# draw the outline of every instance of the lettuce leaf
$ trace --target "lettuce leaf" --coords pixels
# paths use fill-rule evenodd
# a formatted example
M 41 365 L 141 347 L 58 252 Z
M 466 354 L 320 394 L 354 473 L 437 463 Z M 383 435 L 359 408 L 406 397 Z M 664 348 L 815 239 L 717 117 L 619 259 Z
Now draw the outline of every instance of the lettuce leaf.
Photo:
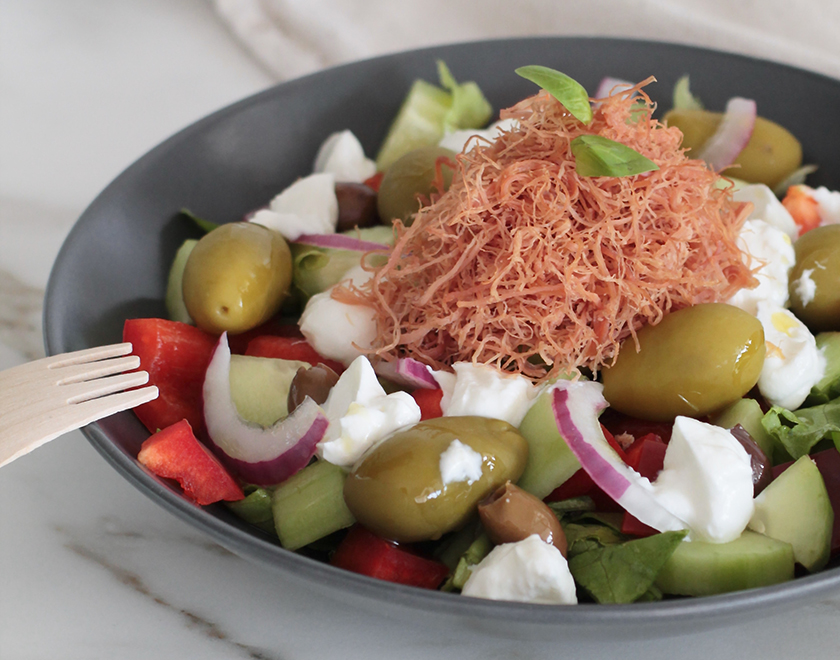
M 831 440 L 840 451 L 840 399 L 835 399 L 825 404 L 799 409 L 795 413 L 778 406 L 773 407 L 762 417 L 762 425 L 769 434 L 784 447 L 794 460 L 809 453 L 821 440 Z

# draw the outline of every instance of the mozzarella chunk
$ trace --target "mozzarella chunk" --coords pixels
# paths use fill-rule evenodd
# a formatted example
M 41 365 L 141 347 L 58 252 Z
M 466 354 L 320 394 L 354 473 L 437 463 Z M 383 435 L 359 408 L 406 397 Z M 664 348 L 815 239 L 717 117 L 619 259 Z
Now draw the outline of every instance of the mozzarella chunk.
M 817 203 L 822 226 L 823 225 L 840 223 L 840 192 L 830 190 L 823 186 L 810 190 L 810 194 Z
M 443 391 L 440 408 L 445 416 L 476 416 L 500 419 L 518 427 L 534 400 L 542 390 L 528 379 L 518 374 L 505 374 L 490 365 L 476 364 L 469 362 L 461 362 L 453 364 L 454 374 L 435 371 L 433 375 Z
M 421 413 L 418 405 L 408 393 L 398 392 L 386 395 L 369 361 L 363 355 L 354 360 L 332 389 L 324 405 L 329 424 L 325 437 L 317 446 L 317 453 L 320 458 L 343 467 L 349 467 L 358 461 L 365 452 L 386 436 L 400 428 L 415 424 L 420 421 Z
M 335 191 L 335 176 L 330 173 L 315 173 L 298 180 L 271 200 L 269 208 L 257 211 L 249 220 L 280 232 L 288 241 L 295 241 L 303 234 L 328 234 L 335 233 L 338 217 L 338 203 Z
M 331 298 L 332 287 L 309 298 L 299 321 L 300 330 L 306 339 L 321 356 L 337 360 L 347 365 L 370 348 L 377 335 L 374 309 L 365 305 L 350 305 Z M 357 286 L 364 283 L 372 275 L 360 266 L 352 267 L 345 275 L 345 283 L 348 278 Z
M 813 386 L 822 379 L 826 366 L 824 357 L 817 348 L 815 338 L 804 324 L 790 311 L 772 303 L 759 303 L 757 317 L 763 326 L 767 345 L 767 352 L 758 383 L 759 390 L 771 404 L 794 410 L 802 404 Z
M 333 174 L 336 182 L 362 183 L 376 173 L 376 166 L 373 160 L 366 158 L 362 145 L 350 129 L 330 134 L 321 146 L 315 160 L 314 169 L 315 173 L 325 172 Z
M 483 461 L 482 454 L 455 438 L 441 455 L 439 465 L 443 486 L 453 483 L 465 481 L 470 485 L 481 478 Z
M 492 124 L 487 128 L 482 130 L 478 129 L 458 130 L 447 134 L 439 141 L 438 145 L 451 150 L 457 153 L 467 152 L 481 142 L 482 138 L 492 143 L 503 131 L 508 131 L 516 127 L 519 122 L 515 119 L 511 118 L 498 121 Z
M 680 416 L 675 419 L 671 439 L 665 454 L 663 469 L 653 484 L 655 495 L 660 504 L 687 524 L 692 539 L 716 543 L 724 543 L 737 539 L 746 527 L 753 513 L 753 487 L 751 461 L 746 451 L 728 430 L 687 417 Z
M 474 567 L 462 590 L 463 595 L 480 598 L 549 604 L 577 604 L 576 588 L 566 560 L 556 547 L 543 541 L 537 534 L 533 534 L 523 540 L 497 546 L 478 564 Z
M 788 235 L 791 240 L 797 240 L 799 229 L 791 215 L 769 187 L 763 184 L 749 184 L 733 192 L 733 200 L 741 202 L 751 202 L 754 207 L 747 220 L 762 220 Z
M 741 289 L 726 302 L 752 314 L 756 314 L 758 302 L 769 301 L 783 307 L 788 301 L 788 274 L 795 262 L 795 252 L 789 236 L 782 231 L 761 220 L 746 220 L 737 239 L 739 247 L 744 251 L 744 260 L 750 269 L 757 270 L 755 276 L 759 283 L 757 287 L 750 289 Z

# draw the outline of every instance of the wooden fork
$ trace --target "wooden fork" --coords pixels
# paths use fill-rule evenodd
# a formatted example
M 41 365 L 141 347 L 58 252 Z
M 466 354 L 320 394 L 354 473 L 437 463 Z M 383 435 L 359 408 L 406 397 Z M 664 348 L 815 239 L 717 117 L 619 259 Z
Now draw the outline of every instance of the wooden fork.
M 132 389 L 148 383 L 148 372 L 134 370 L 140 366 L 140 358 L 131 354 L 131 343 L 122 343 L 61 354 L 23 364 L 0 372 L 0 467 L 63 434 L 115 413 L 131 408 L 156 398 L 159 390 L 154 386 Z

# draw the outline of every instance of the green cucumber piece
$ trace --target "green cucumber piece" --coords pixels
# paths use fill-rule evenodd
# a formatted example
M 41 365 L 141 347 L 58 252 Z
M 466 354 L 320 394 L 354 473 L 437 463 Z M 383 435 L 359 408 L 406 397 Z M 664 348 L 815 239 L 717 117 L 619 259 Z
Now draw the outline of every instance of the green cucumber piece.
M 690 596 L 705 596 L 771 585 L 790 580 L 794 578 L 794 562 L 792 545 L 746 530 L 739 538 L 728 543 L 718 544 L 694 541 L 681 543 L 662 568 L 656 580 L 656 585 L 663 593 Z
M 325 461 L 318 461 L 308 466 L 279 485 L 272 495 L 272 509 L 275 528 L 282 546 L 290 550 L 296 550 L 341 529 L 348 527 L 356 521 L 344 502 L 343 492 L 346 474 L 343 469 Z
M 825 359 L 826 363 L 826 368 L 824 376 L 817 384 L 813 386 L 805 402 L 805 406 L 813 406 L 823 404 L 840 396 L 840 332 L 823 332 L 816 336 L 817 347 Z
M 763 426 L 761 420 L 764 415 L 757 401 L 750 398 L 744 398 L 736 401 L 717 413 L 712 420 L 713 424 L 723 428 L 730 429 L 739 424 L 747 431 L 768 459 L 775 464 L 774 457 L 785 449 L 777 444 Z M 789 459 L 785 451 L 783 463 Z
M 273 534 L 275 533 L 273 517 L 271 506 L 271 492 L 265 488 L 253 486 L 245 486 L 246 497 L 242 500 L 225 503 L 228 508 L 239 517 L 247 522 Z
M 170 320 L 195 325 L 189 313 L 184 302 L 182 285 L 185 266 L 190 255 L 198 240 L 194 239 L 186 239 L 178 250 L 174 258 L 169 272 L 165 302 L 168 316 Z
M 535 400 L 520 425 L 519 431 L 529 444 L 529 454 L 525 469 L 517 484 L 521 488 L 541 499 L 543 499 L 580 469 L 580 463 L 558 431 L 552 408 L 552 390 L 545 391 Z
M 310 368 L 310 364 L 300 361 L 250 356 L 232 355 L 230 365 L 230 375 L 231 397 L 240 416 L 246 420 L 264 427 L 269 427 L 282 418 L 288 416 L 288 393 L 293 379 L 299 367 Z
M 792 547 L 795 561 L 811 572 L 818 571 L 826 565 L 830 555 L 834 513 L 823 478 L 814 461 L 807 455 L 801 457 L 783 472 L 756 497 L 754 513 L 748 527 L 771 538 L 789 543 Z
M 392 124 L 376 158 L 376 163 L 378 171 L 384 171 L 396 160 L 410 151 L 425 146 L 436 145 L 444 135 L 444 122 L 452 104 L 452 94 L 423 80 L 415 80 L 396 117 Z

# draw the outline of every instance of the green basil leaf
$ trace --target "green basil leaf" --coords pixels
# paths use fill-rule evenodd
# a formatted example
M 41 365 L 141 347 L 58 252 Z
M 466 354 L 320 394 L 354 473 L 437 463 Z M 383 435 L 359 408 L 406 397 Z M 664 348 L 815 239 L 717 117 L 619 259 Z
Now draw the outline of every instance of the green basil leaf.
M 653 585 L 662 567 L 685 537 L 686 531 L 661 533 L 645 538 L 594 548 L 570 557 L 569 568 L 576 582 L 599 603 L 629 603 L 641 599 L 647 600 L 657 598 L 658 592 Z
M 593 115 L 588 93 L 583 86 L 565 74 L 547 67 L 536 65 L 530 65 L 518 68 L 514 71 L 522 77 L 536 84 L 544 89 L 556 99 L 577 119 L 587 125 L 591 122 Z
M 588 177 L 605 176 L 618 177 L 629 176 L 660 169 L 655 163 L 634 150 L 620 143 L 598 135 L 581 135 L 572 140 L 571 148 L 575 158 L 575 167 L 579 176 Z

